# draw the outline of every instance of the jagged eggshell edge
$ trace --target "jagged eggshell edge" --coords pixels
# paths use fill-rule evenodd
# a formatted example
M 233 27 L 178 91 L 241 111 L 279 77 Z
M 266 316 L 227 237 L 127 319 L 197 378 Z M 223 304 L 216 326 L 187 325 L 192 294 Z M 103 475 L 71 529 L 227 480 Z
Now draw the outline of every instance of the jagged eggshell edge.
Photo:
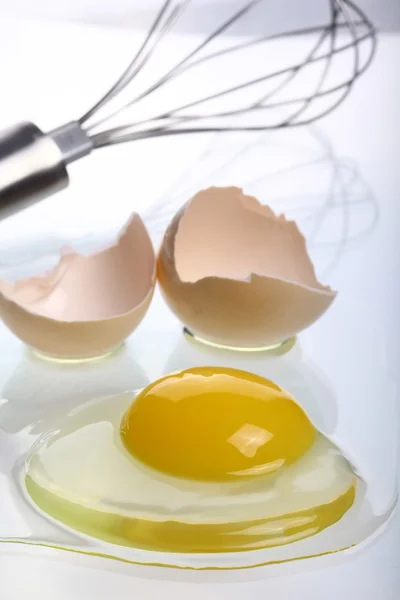
M 135 330 L 144 317 L 150 305 L 154 292 L 156 281 L 156 259 L 150 237 L 139 215 L 134 213 L 118 235 L 116 242 L 105 248 L 84 258 L 88 260 L 93 256 L 105 253 L 120 245 L 125 236 L 135 235 L 136 227 L 140 227 L 144 232 L 147 246 L 147 252 L 151 254 L 152 260 L 151 284 L 145 297 L 136 305 L 126 312 L 98 320 L 66 321 L 56 319 L 33 312 L 12 299 L 12 288 L 24 282 L 36 283 L 47 291 L 52 286 L 57 285 L 57 279 L 62 271 L 66 262 L 77 253 L 69 252 L 61 256 L 60 260 L 53 270 L 46 275 L 33 277 L 11 284 L 5 281 L 0 281 L 0 316 L 5 324 L 17 337 L 28 345 L 48 355 L 59 358 L 88 358 L 104 354 L 120 344 Z
M 251 203 L 252 209 L 260 213 L 260 218 L 268 218 L 277 220 L 291 227 L 294 235 L 298 235 L 299 243 L 305 254 L 306 259 L 312 264 L 307 253 L 304 238 L 293 221 L 285 221 L 283 216 L 276 216 L 270 208 L 263 205 L 253 197 L 244 195 L 240 188 L 217 188 L 213 187 L 200 192 L 181 208 L 172 220 L 165 234 L 158 257 L 157 271 L 161 289 L 166 302 L 172 311 L 188 329 L 199 336 L 215 343 L 246 347 L 258 347 L 268 345 L 291 337 L 313 324 L 329 307 L 338 293 L 316 281 L 318 287 L 298 283 L 275 277 L 250 272 L 246 278 L 236 279 L 214 276 L 204 277 L 193 282 L 182 281 L 177 271 L 175 257 L 175 241 L 184 217 L 192 202 L 205 194 L 218 190 L 235 195 L 241 195 L 247 204 Z

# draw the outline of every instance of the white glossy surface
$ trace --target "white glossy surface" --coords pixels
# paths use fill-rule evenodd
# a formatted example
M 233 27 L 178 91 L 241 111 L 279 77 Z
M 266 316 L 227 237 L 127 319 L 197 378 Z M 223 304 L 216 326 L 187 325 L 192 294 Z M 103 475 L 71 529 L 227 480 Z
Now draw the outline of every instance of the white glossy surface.
M 378 458 L 387 454 L 390 473 L 396 468 L 390 432 L 386 432 L 389 389 L 398 399 L 399 321 L 398 316 L 400 255 L 398 242 L 400 173 L 396 164 L 399 155 L 400 95 L 397 68 L 400 46 L 399 36 L 382 36 L 376 60 L 342 107 L 317 126 L 329 137 L 337 157 L 349 156 L 370 187 L 379 211 L 379 219 L 370 233 L 346 245 L 332 263 L 331 246 L 319 253 L 322 270 L 327 261 L 332 265 L 326 275 L 328 283 L 340 290 L 340 303 L 300 339 L 305 352 L 334 383 L 341 400 L 338 425 L 342 438 L 351 437 L 352 447 L 374 478 L 382 476 Z M 0 596 L 10 600 L 32 597 L 89 599 L 114 597 L 123 598 L 231 599 L 276 597 L 285 599 L 354 598 L 396 600 L 400 589 L 400 517 L 396 516 L 380 538 L 361 552 L 332 565 L 320 558 L 312 564 L 313 571 L 298 569 L 292 576 L 267 578 L 264 569 L 248 572 L 205 575 L 167 572 L 122 565 L 113 573 L 107 560 L 84 558 L 78 567 L 65 552 L 56 557 L 45 549 L 33 555 L 15 548 L 0 554 Z M 46 129 L 78 115 L 102 90 L 105 82 L 113 80 L 117 64 L 125 65 L 132 34 L 88 28 L 26 24 L 3 20 L 0 25 L 0 51 L 9 58 L 1 63 L 2 98 L 1 127 L 26 117 Z M 107 227 L 118 227 L 132 209 L 143 210 L 170 188 L 180 172 L 198 156 L 206 142 L 181 139 L 106 150 L 71 167 L 72 186 L 67 191 L 20 216 L 0 224 L 0 261 L 6 262 L 19 251 L 21 239 L 54 235 L 56 244 L 61 235 L 67 238 Z M 156 377 L 170 360 L 168 368 L 177 368 L 182 362 L 182 353 L 175 354 L 147 334 L 155 328 L 173 332 L 179 342 L 179 327 L 157 295 L 145 323 L 131 339 L 146 378 Z M 21 345 L 0 324 L 1 388 L 8 382 L 8 396 L 14 388 L 15 396 L 39 393 L 42 386 L 47 390 L 50 382 L 32 377 L 11 376 L 22 357 Z M 322 241 L 340 238 L 342 221 L 332 217 L 321 231 Z M 363 414 L 363 420 L 358 420 L 365 395 L 382 403 L 381 424 L 376 423 L 379 412 Z M 340 328 L 356 332 L 353 346 L 331 347 L 330 337 L 340 338 Z M 362 384 L 382 372 L 374 366 L 379 362 L 391 374 L 385 379 L 383 403 L 380 381 L 375 379 L 375 389 Z M 369 215 L 351 204 L 352 227 L 358 228 Z M 387 497 L 385 476 L 377 486 L 377 506 Z M 366 430 L 379 431 L 379 454 L 365 434 Z M 109 379 L 110 387 L 129 384 L 122 372 Z M 269 154 L 260 151 L 259 157 L 251 159 L 263 170 Z M 239 185 L 246 181 L 242 172 L 234 170 L 226 176 L 236 178 Z M 393 435 L 400 420 L 390 419 Z M 27 54 L 25 44 L 34 40 Z M 15 250 L 5 250 L 12 241 Z M 395 480 L 387 478 L 389 487 Z

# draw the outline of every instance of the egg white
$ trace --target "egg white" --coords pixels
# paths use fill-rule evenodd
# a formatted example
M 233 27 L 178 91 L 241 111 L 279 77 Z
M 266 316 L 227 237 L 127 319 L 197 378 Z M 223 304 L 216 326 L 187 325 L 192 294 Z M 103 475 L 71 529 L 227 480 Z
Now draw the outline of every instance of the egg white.
M 85 508 L 126 517 L 156 521 L 172 520 L 188 524 L 209 523 L 231 523 L 278 517 L 309 509 L 332 502 L 355 485 L 357 479 L 349 463 L 329 440 L 319 434 L 312 448 L 302 457 L 278 474 L 246 478 L 238 482 L 210 483 L 184 480 L 161 473 L 144 465 L 132 457 L 122 444 L 119 433 L 121 419 L 133 399 L 128 394 L 117 398 L 91 403 L 72 413 L 61 423 L 58 429 L 49 434 L 35 446 L 27 462 L 26 475 L 40 488 L 52 494 L 57 501 L 69 501 Z

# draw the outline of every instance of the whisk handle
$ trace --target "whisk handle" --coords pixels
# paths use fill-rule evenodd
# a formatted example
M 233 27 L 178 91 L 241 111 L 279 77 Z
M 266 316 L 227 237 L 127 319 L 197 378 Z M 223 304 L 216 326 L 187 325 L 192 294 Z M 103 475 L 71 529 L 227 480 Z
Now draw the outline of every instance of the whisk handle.
M 69 182 L 68 174 L 66 168 L 67 164 L 89 153 L 92 148 L 92 142 L 78 124 L 73 122 L 58 128 L 45 135 L 34 123 L 26 122 L 12 127 L 0 133 L 0 220 L 12 215 L 59 191 L 67 186 Z

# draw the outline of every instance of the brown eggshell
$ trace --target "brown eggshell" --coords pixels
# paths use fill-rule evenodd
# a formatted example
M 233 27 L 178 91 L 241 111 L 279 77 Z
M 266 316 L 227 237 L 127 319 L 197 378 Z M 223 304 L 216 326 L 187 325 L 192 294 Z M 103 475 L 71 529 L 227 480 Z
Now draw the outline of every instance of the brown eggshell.
M 13 333 L 28 345 L 51 357 L 69 359 L 97 357 L 110 351 L 123 342 L 141 322 L 150 304 L 154 290 L 156 277 L 156 262 L 151 240 L 140 217 L 134 213 L 114 245 L 92 255 L 86 256 L 71 252 L 62 256 L 54 271 L 44 276 L 34 277 L 11 284 L 0 280 L 0 316 Z
M 271 345 L 293 336 L 313 323 L 325 312 L 335 298 L 336 292 L 318 282 L 306 249 L 305 240 L 294 222 L 288 221 L 282 216 L 276 216 L 270 208 L 262 205 L 254 198 L 246 195 L 237 187 L 219 188 L 214 187 L 198 192 L 174 217 L 165 234 L 158 258 L 158 278 L 167 304 L 186 327 L 197 336 L 214 343 L 232 346 L 253 348 Z

